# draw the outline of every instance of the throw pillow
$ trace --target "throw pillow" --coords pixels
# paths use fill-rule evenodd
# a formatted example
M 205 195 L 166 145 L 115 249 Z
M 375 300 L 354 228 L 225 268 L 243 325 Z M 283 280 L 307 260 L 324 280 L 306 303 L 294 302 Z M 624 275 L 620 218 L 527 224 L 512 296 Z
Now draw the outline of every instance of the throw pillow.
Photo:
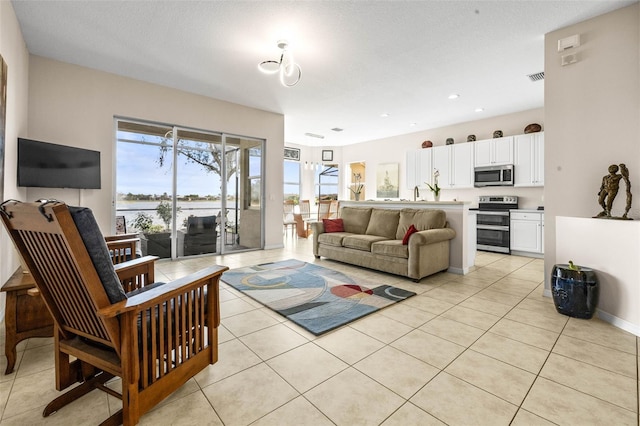
M 413 233 L 418 232 L 418 231 L 413 224 L 411 224 L 404 236 L 402 243 L 403 245 L 407 245 L 410 237 Z
M 344 227 L 343 220 L 341 219 L 323 219 L 323 221 L 324 229 L 326 233 L 339 232 L 344 232 Z

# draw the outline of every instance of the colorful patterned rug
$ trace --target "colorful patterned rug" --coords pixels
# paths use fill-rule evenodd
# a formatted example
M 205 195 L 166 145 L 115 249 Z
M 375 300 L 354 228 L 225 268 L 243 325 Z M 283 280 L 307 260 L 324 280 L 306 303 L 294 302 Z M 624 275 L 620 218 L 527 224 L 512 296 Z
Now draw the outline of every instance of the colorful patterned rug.
M 223 274 L 221 280 L 316 335 L 324 333 L 400 301 L 415 295 L 416 293 L 387 285 L 367 283 L 363 280 L 354 278 L 340 272 L 298 260 L 288 260 L 245 267 L 228 271 Z

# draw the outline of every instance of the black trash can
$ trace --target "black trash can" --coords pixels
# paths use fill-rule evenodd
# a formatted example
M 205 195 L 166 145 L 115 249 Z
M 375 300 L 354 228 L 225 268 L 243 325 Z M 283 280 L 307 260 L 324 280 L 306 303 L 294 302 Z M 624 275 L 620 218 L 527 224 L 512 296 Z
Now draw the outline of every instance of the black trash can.
M 551 285 L 552 295 L 556 309 L 559 313 L 573 317 L 586 319 L 590 319 L 594 314 L 597 307 L 599 295 L 599 284 L 595 271 L 589 268 L 578 266 L 579 270 L 570 269 L 568 264 L 557 264 L 552 268 Z

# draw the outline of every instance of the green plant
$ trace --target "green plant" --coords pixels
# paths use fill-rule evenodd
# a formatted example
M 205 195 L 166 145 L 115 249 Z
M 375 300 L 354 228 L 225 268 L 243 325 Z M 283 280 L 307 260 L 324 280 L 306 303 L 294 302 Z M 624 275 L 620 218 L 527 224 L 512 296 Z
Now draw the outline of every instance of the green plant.
M 152 217 L 147 214 L 143 212 L 138 212 L 132 222 L 133 226 L 137 229 L 142 232 L 149 232 L 153 224 Z
M 438 185 L 438 178 L 440 174 L 438 169 L 434 169 L 433 178 L 434 176 L 434 182 L 433 186 L 427 182 L 425 182 L 426 184 L 433 193 L 437 196 L 438 196 L 441 189 Z
M 170 227 L 172 216 L 172 204 L 167 201 L 161 201 L 156 208 L 156 211 L 158 215 L 165 224 L 165 229 L 169 231 Z M 181 211 L 181 207 L 177 207 L 177 212 Z
M 569 270 L 580 271 L 580 267 L 574 264 L 572 260 L 569 260 L 568 267 Z
M 154 225 L 153 220 L 151 216 L 143 212 L 138 212 L 132 223 L 134 227 L 143 233 L 146 234 L 158 233 L 163 231 L 163 227 L 160 225 Z

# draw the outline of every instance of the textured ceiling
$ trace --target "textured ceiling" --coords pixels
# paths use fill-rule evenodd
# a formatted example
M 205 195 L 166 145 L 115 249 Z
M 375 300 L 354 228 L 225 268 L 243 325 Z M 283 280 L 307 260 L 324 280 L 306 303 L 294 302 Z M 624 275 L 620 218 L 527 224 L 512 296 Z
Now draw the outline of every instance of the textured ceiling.
M 544 82 L 531 82 L 526 75 L 544 70 L 544 34 L 636 2 L 632 0 L 512 1 L 229 1 L 58 1 L 12 1 L 30 53 L 253 107 L 285 114 L 285 142 L 307 145 L 338 146 L 524 110 L 543 106 Z M 280 85 L 276 76 L 259 73 L 257 63 L 279 57 L 276 41 L 285 38 L 302 70 L 302 81 L 290 89 Z M 307 132 L 326 136 L 323 140 L 304 136 Z M 455 101 L 446 98 L 453 93 L 461 94 Z M 345 129 L 340 133 L 330 130 L 337 127 Z

